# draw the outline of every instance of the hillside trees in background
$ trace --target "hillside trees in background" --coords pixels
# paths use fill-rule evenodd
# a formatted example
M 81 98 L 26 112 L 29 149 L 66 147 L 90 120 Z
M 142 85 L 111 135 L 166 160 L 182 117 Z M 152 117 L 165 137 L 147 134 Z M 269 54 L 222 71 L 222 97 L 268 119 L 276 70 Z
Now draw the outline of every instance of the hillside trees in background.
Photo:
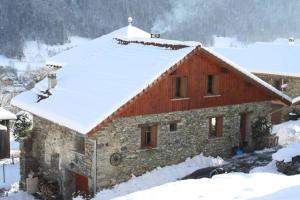
M 212 44 L 214 34 L 231 37 L 236 37 L 240 40 L 245 42 L 264 41 L 270 41 L 280 37 L 300 37 L 300 0 L 294 0 L 285 1 L 281 0 L 245 0 L 241 1 L 233 0 L 153 0 L 149 1 L 135 0 L 15 0 L 0 0 L 0 53 L 10 57 L 15 57 L 19 58 L 23 56 L 23 49 L 24 41 L 31 40 L 35 40 L 51 44 L 62 44 L 68 41 L 69 36 L 74 35 L 91 38 L 95 38 L 126 25 L 128 16 L 134 17 L 134 24 L 147 31 L 152 31 L 157 33 L 161 33 L 163 37 L 182 40 L 196 40 L 206 44 Z

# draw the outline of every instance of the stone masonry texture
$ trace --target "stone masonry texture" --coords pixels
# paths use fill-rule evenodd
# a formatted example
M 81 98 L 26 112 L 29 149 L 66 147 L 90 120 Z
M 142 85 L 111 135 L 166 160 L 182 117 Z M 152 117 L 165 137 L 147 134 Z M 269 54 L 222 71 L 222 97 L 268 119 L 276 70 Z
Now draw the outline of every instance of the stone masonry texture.
M 22 142 L 21 147 L 22 152 L 20 160 L 21 164 L 21 187 L 25 188 L 25 179 L 30 171 L 40 174 L 44 179 L 55 181 L 60 185 L 60 190 L 65 200 L 70 198 L 75 189 L 75 174 L 83 175 L 88 177 L 90 191 L 93 191 L 93 180 L 96 179 L 96 183 L 97 191 L 128 180 L 134 175 L 138 176 L 157 167 L 180 163 L 190 157 L 203 153 L 206 155 L 221 156 L 226 157 L 231 156 L 233 147 L 238 146 L 240 135 L 240 113 L 248 113 L 248 121 L 246 139 L 249 145 L 252 146 L 251 128 L 251 123 L 259 116 L 266 116 L 270 119 L 271 106 L 271 102 L 258 102 L 235 105 L 166 113 L 120 118 L 107 125 L 106 127 L 93 136 L 89 138 L 84 137 L 84 143 L 81 142 L 83 136 L 74 131 L 36 116 L 34 118 L 34 127 L 29 137 Z M 145 124 L 156 124 L 158 129 L 157 134 L 157 147 L 150 149 L 145 149 L 141 148 L 141 125 Z M 209 117 L 223 116 L 223 132 L 222 137 L 216 138 L 208 138 L 209 126 Z M 121 156 L 121 163 L 117 166 L 112 166 L 110 162 L 111 155 L 116 153 Z M 177 131 L 169 131 L 169 125 L 172 122 L 177 122 Z M 94 142 L 96 142 L 96 162 L 92 162 L 95 155 L 94 148 Z M 96 165 L 96 176 L 93 169 Z M 81 144 L 85 146 L 83 153 Z

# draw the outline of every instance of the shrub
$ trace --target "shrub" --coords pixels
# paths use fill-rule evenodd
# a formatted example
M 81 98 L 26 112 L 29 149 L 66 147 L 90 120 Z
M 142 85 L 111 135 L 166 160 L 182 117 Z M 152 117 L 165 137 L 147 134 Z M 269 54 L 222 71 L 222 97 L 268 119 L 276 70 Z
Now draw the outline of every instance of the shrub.
M 20 141 L 21 139 L 26 137 L 29 131 L 31 131 L 33 126 L 33 117 L 30 113 L 23 111 L 19 111 L 21 112 L 17 113 L 17 119 L 14 125 L 14 130 L 13 134 L 16 139 L 16 141 Z

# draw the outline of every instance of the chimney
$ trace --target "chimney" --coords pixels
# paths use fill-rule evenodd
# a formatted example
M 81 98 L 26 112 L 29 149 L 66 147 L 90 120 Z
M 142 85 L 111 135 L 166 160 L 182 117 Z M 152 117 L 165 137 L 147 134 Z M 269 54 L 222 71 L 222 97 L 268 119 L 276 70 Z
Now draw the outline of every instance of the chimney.
M 293 37 L 289 37 L 288 42 L 289 40 L 289 45 L 292 45 L 290 46 L 294 45 L 295 39 Z
M 160 34 L 156 33 L 151 33 L 151 38 L 160 38 Z
M 52 89 L 57 85 L 57 81 L 56 74 L 55 72 L 50 72 L 48 75 L 48 89 Z
M 130 27 L 132 25 L 133 19 L 132 17 L 128 17 L 128 22 Z

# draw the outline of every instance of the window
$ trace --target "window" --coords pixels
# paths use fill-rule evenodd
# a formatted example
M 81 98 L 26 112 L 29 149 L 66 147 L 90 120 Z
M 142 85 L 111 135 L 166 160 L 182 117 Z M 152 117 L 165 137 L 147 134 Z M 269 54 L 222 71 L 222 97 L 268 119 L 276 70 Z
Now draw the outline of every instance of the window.
M 169 126 L 170 133 L 171 132 L 177 131 L 177 123 L 170 123 Z
M 218 76 L 214 75 L 208 75 L 207 78 L 207 83 L 206 94 L 209 95 L 215 95 L 219 93 L 218 88 L 219 90 L 218 86 L 219 88 L 218 82 L 219 84 L 218 80 Z
M 51 167 L 55 169 L 59 169 L 59 159 L 60 155 L 57 153 L 53 153 L 55 154 L 51 154 Z
M 222 137 L 223 121 L 223 117 L 221 116 L 217 116 L 219 117 L 213 117 L 209 118 L 209 138 L 220 137 Z
M 177 77 L 173 77 L 172 86 L 173 84 L 172 93 L 173 93 L 172 98 L 182 98 L 187 97 L 187 77 L 179 76 L 175 76 Z
M 75 151 L 81 154 L 85 154 L 85 138 L 81 136 L 76 136 L 75 141 Z
M 282 84 L 282 81 L 280 80 L 275 80 L 275 83 L 274 84 L 276 89 L 281 90 L 282 88 L 281 89 Z
M 157 143 L 157 127 L 156 125 L 154 126 L 142 126 L 141 129 L 141 147 L 144 148 L 151 148 L 156 147 Z

